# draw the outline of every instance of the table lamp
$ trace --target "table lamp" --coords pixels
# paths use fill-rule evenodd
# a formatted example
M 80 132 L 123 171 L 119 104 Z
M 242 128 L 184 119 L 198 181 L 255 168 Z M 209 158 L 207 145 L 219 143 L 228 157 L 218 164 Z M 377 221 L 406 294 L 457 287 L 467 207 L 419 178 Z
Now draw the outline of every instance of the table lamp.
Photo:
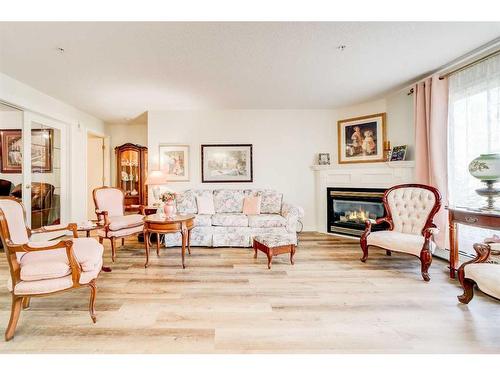
M 153 195 L 155 202 L 154 201 L 154 206 L 159 206 L 160 186 L 163 185 L 167 184 L 167 179 L 166 175 L 163 171 L 159 170 L 154 170 L 149 173 L 147 178 L 145 184 L 148 185 L 152 186 Z

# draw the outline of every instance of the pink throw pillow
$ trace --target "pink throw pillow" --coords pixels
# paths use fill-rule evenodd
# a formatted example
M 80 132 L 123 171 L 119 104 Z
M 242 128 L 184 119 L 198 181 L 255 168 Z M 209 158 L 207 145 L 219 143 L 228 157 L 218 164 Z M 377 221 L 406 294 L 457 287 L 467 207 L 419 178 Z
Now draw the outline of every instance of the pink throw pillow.
M 261 210 L 261 196 L 247 196 L 244 198 L 243 205 L 243 214 L 248 215 L 259 215 Z
M 196 198 L 197 200 L 198 214 L 214 215 L 215 214 L 214 203 L 212 195 L 208 196 L 197 196 Z

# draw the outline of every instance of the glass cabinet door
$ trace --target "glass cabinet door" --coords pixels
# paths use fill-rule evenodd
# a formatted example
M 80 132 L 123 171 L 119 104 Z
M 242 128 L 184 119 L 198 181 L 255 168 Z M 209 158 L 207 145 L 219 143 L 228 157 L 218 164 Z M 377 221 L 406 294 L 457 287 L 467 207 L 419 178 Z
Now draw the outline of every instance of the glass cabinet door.
M 127 196 L 137 196 L 139 193 L 139 183 L 140 175 L 139 177 L 140 152 L 133 150 L 124 150 L 120 155 L 120 159 L 119 163 L 120 167 L 120 186 L 125 192 Z

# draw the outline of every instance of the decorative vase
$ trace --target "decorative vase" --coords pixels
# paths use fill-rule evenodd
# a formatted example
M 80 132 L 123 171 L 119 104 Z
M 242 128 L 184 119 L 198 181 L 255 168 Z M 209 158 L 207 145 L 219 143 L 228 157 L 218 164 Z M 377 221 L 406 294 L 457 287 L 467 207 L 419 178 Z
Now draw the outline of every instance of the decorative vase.
M 170 200 L 166 202 L 164 206 L 164 211 L 167 218 L 171 218 L 174 216 L 175 212 L 175 208 L 174 201 L 172 200 Z
M 474 177 L 480 180 L 486 184 L 486 188 L 478 189 L 475 191 L 481 196 L 486 197 L 487 204 L 482 208 L 488 210 L 495 210 L 494 203 L 495 197 L 500 196 L 500 189 L 494 188 L 494 183 L 500 180 L 500 154 L 482 154 L 473 160 L 469 165 L 469 173 Z

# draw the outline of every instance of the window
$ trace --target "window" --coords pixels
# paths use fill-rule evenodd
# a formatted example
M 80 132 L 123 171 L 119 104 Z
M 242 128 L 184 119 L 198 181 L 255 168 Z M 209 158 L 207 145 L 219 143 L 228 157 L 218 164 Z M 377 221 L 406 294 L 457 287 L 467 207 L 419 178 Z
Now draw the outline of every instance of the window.
M 469 162 L 481 154 L 488 153 L 500 153 L 500 56 L 497 55 L 451 76 L 449 80 L 449 127 L 448 168 L 449 198 L 450 204 L 458 206 L 479 207 L 484 205 L 484 199 L 475 193 L 475 189 L 486 186 L 468 173 Z M 468 228 L 460 228 L 460 249 L 472 253 L 472 243 L 479 242 L 494 232 L 470 227 Z

